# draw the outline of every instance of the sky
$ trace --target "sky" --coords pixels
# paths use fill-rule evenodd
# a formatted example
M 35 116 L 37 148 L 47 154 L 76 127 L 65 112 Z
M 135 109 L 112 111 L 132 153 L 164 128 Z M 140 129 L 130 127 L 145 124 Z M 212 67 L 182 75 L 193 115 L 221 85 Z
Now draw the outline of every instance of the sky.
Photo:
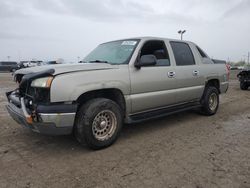
M 179 39 L 180 35 L 176 32 L 181 29 L 187 31 L 184 35 L 184 40 L 195 42 L 197 44 L 213 58 L 233 61 L 246 60 L 248 51 L 250 51 L 250 0 L 142 0 L 32 0 L 0 0 L 0 61 L 9 59 L 15 61 L 36 59 L 37 60 L 54 60 L 62 57 L 66 62 L 74 62 L 85 57 L 91 50 L 101 43 L 114 40 L 133 37 L 150 36 Z

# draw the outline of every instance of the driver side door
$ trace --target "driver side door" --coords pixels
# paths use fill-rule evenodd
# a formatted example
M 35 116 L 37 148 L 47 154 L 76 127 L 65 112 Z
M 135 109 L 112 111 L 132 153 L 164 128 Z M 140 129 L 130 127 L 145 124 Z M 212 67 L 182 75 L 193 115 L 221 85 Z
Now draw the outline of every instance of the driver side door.
M 156 65 L 148 66 L 139 68 L 131 67 L 130 73 L 131 81 L 131 95 L 132 109 L 132 113 L 138 113 L 148 111 L 154 109 L 160 108 L 175 104 L 176 101 L 175 92 L 172 90 L 176 88 L 175 70 L 174 67 L 171 63 L 168 53 L 168 49 L 166 46 L 164 41 L 158 40 L 151 41 L 146 41 L 142 47 L 140 53 L 140 57 L 144 55 L 155 55 L 157 61 Z

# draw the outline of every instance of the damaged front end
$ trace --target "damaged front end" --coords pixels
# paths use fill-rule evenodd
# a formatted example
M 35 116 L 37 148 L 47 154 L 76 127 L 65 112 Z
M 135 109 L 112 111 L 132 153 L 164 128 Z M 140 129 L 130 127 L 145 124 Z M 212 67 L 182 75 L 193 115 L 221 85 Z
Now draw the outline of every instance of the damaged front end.
M 5 93 L 9 102 L 7 106 L 6 106 L 9 113 L 15 121 L 22 125 L 31 129 L 36 132 L 52 135 L 59 135 L 72 133 L 71 132 L 75 116 L 76 106 L 77 105 L 55 104 L 50 103 L 50 87 L 54 78 L 53 73 L 56 71 L 53 69 L 50 69 L 39 72 L 32 73 L 26 74 L 15 74 L 15 81 L 19 84 L 19 88 L 13 91 Z M 64 126 L 66 122 L 67 126 Z
M 19 84 L 19 88 L 13 91 L 5 93 L 9 102 L 12 103 L 19 108 L 21 108 L 24 116 L 25 116 L 27 123 L 32 124 L 33 121 L 36 117 L 37 119 L 36 115 L 35 110 L 37 106 L 36 105 L 40 103 L 49 103 L 49 87 L 32 87 L 32 82 L 37 79 L 39 78 L 49 77 L 53 78 L 52 76 L 54 72 L 54 69 L 49 69 L 41 72 L 33 73 L 32 73 L 24 75 L 20 74 L 15 75 L 15 81 Z

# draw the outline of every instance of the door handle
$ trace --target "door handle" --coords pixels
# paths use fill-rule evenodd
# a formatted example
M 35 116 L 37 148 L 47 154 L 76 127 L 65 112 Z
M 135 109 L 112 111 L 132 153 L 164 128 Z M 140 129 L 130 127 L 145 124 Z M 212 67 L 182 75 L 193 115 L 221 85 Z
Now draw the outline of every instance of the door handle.
M 170 71 L 169 73 L 168 71 L 168 77 L 170 78 L 174 78 L 175 76 L 175 72 L 174 71 Z
M 193 76 L 198 76 L 199 75 L 199 71 L 195 71 L 197 70 L 193 71 Z

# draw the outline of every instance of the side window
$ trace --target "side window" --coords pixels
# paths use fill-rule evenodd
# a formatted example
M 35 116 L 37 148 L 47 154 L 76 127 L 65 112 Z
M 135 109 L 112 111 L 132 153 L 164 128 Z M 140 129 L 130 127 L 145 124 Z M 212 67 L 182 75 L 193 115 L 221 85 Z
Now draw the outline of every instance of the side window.
M 170 42 L 174 55 L 177 67 L 178 66 L 183 66 L 190 65 L 194 65 L 195 63 L 194 57 L 192 52 L 188 44 L 181 42 Z
M 200 47 L 196 46 L 197 49 L 202 58 L 207 58 L 207 56 L 204 52 Z
M 170 66 L 170 64 L 169 55 L 165 45 L 164 41 L 159 41 L 155 40 L 157 41 L 147 41 L 143 46 L 141 50 L 141 52 L 140 57 L 144 55 L 154 55 L 156 57 L 157 61 L 156 66 Z

